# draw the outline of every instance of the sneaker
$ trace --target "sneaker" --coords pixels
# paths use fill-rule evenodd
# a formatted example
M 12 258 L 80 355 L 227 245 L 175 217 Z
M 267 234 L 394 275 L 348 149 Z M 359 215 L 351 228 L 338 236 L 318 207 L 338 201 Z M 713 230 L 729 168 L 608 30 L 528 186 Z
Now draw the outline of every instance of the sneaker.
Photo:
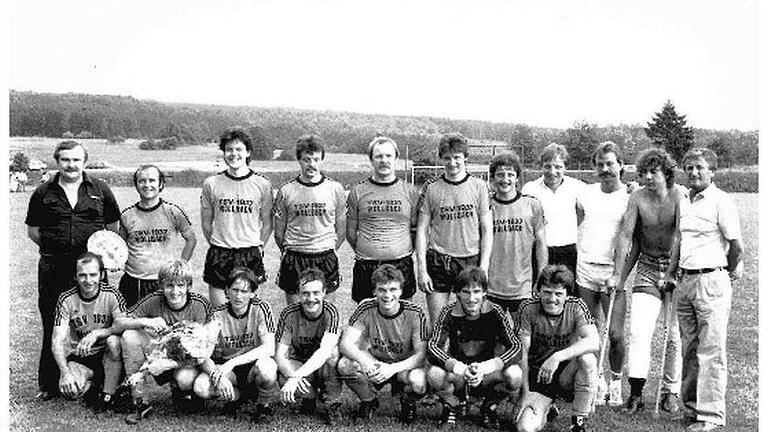
M 273 415 L 273 411 L 271 407 L 267 404 L 260 403 L 255 405 L 255 410 L 251 417 L 252 422 L 264 422 L 270 419 Z
M 623 406 L 622 389 L 622 381 L 619 379 L 615 380 L 611 380 L 608 389 L 608 404 L 614 407 Z
M 470 412 L 470 408 L 468 402 L 465 400 L 462 401 L 461 400 L 455 409 L 455 410 L 457 417 L 462 418 L 464 418 L 468 416 Z
M 679 403 L 679 398 L 677 394 L 671 393 L 665 393 L 662 397 L 660 405 L 660 410 L 668 413 L 674 415 L 678 414 L 680 410 Z
M 550 406 L 546 416 L 546 422 L 549 423 L 554 421 L 560 414 L 560 412 L 557 406 L 553 402 Z
M 137 403 L 134 402 L 134 411 L 125 418 L 125 422 L 128 424 L 133 425 L 137 424 L 149 414 L 153 408 L 152 405 L 141 402 Z
M 55 398 L 60 395 L 58 391 L 41 390 L 36 394 L 35 398 L 41 401 L 47 401 L 52 399 Z
M 594 405 L 605 405 L 607 397 L 607 386 L 606 382 L 602 379 L 598 379 L 597 388 L 594 401 Z
M 689 425 L 686 429 L 686 431 L 697 432 L 707 432 L 717 430 L 722 428 L 724 426 L 713 423 L 705 421 L 699 421 Z
M 416 404 L 412 402 L 406 402 L 401 400 L 401 406 L 400 421 L 405 424 L 411 424 L 415 421 L 416 413 Z
M 457 417 L 456 412 L 453 408 L 447 405 L 444 405 L 441 417 L 438 423 L 438 427 L 441 428 L 449 427 L 450 428 L 456 426 L 456 421 Z
M 372 417 L 374 412 L 378 409 L 379 405 L 379 400 L 375 398 L 370 401 L 361 401 L 360 405 L 356 414 L 356 417 L 361 419 L 370 420 Z
M 496 413 L 495 409 L 488 407 L 482 406 L 481 411 L 482 416 L 481 423 L 482 427 L 488 429 L 499 429 L 500 427 L 499 419 Z
M 326 407 L 325 419 L 325 423 L 329 426 L 334 427 L 338 426 L 342 423 L 343 419 L 341 412 L 341 403 L 333 403 Z
M 101 392 L 98 398 L 93 405 L 94 412 L 104 412 L 112 410 L 115 404 L 115 399 L 113 395 Z
M 308 415 L 313 415 L 316 410 L 316 398 L 303 398 L 300 404 L 299 411 L 298 409 L 299 414 Z
M 645 406 L 642 396 L 631 395 L 622 409 L 622 413 L 633 415 L 643 410 Z
M 571 425 L 568 431 L 571 432 L 586 432 L 586 419 L 585 417 L 573 415 L 571 418 Z

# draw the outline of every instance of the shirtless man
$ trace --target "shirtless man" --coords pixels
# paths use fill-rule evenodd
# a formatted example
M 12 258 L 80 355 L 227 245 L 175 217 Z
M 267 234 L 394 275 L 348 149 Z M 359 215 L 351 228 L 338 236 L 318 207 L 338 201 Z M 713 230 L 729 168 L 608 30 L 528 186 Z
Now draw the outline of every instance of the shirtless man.
M 630 318 L 630 333 L 627 359 L 630 396 L 622 412 L 633 414 L 643 409 L 644 403 L 642 394 L 651 360 L 651 343 L 660 307 L 673 300 L 673 284 L 669 284 L 663 277 L 669 265 L 670 255 L 679 218 L 680 201 L 686 193 L 674 184 L 676 163 L 664 150 L 652 148 L 640 153 L 637 162 L 638 176 L 644 187 L 636 190 L 631 194 L 617 241 L 617 249 L 613 279 L 623 285 L 629 273 L 637 262 L 637 269 L 632 294 L 632 310 Z M 681 364 L 680 336 L 676 311 L 672 308 L 668 320 L 669 336 L 667 341 L 662 388 L 663 397 L 661 405 L 662 410 L 674 413 L 678 411 L 677 396 L 680 390 Z

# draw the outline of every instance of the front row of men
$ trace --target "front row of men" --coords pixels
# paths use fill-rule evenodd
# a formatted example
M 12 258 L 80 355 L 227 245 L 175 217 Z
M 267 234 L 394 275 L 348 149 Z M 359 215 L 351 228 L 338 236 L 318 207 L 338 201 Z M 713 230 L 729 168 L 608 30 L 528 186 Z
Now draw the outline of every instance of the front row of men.
M 472 266 L 459 273 L 455 301 L 443 308 L 431 332 L 421 306 L 400 298 L 405 279 L 399 268 L 385 263 L 372 274 L 373 298 L 361 302 L 350 317 L 348 326 L 342 333 L 337 308 L 325 299 L 326 283 L 322 272 L 311 267 L 301 273 L 298 283 L 298 301 L 284 308 L 276 325 L 269 304 L 257 297 L 258 279 L 249 269 L 237 268 L 231 274 L 225 291 L 228 302 L 214 309 L 206 298 L 190 291 L 193 275 L 186 261 L 176 260 L 163 267 L 159 274 L 160 290 L 146 297 L 128 311 L 119 292 L 101 281 L 103 265 L 99 256 L 86 252 L 76 263 L 77 286 L 62 294 L 58 302 L 52 349 L 60 372 L 59 389 L 68 398 L 86 397 L 99 409 L 113 408 L 121 379 L 139 371 L 156 336 L 180 320 L 205 324 L 218 319 L 220 329 L 213 355 L 153 376 L 158 384 L 170 383 L 174 405 L 183 412 L 201 410 L 205 399 L 225 400 L 224 411 L 236 415 L 240 406 L 250 400 L 256 402 L 253 420 L 260 421 L 273 415 L 269 403 L 276 395 L 284 403 L 300 402 L 299 412 L 313 414 L 317 401 L 322 402 L 326 424 L 337 425 L 343 420 L 340 411 L 343 382 L 361 399 L 356 417 L 370 419 L 379 404 L 378 393 L 387 383 L 400 398 L 402 422 L 411 423 L 415 418 L 417 404 L 430 390 L 444 402 L 439 426 L 454 426 L 459 415 L 466 414 L 469 395 L 481 399 L 481 425 L 498 428 L 497 406 L 505 397 L 513 396 L 518 402 L 514 417 L 519 431 L 538 431 L 557 414 L 552 402 L 559 397 L 574 403 L 571 430 L 582 431 L 596 392 L 598 336 L 592 315 L 582 300 L 566 295 L 573 286 L 573 275 L 564 265 L 545 266 L 537 283 L 538 296 L 522 302 L 516 327 L 502 308 L 486 298 L 488 282 L 484 271 Z M 153 409 L 141 385 L 132 385 L 132 410 L 125 421 L 135 425 Z

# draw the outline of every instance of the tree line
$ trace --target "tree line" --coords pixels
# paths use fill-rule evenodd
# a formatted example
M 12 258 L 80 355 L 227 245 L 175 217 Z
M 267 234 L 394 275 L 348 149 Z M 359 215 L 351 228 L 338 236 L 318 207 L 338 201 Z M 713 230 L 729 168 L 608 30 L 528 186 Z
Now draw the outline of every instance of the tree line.
M 538 152 L 550 142 L 558 142 L 566 146 L 571 154 L 571 167 L 589 168 L 591 151 L 600 141 L 613 140 L 625 150 L 627 160 L 631 161 L 641 150 L 654 145 L 666 146 L 679 159 L 680 148 L 693 146 L 710 147 L 719 155 L 724 166 L 758 164 L 758 131 L 700 129 L 686 125 L 685 116 L 676 113 L 670 101 L 658 113 L 649 113 L 645 124 L 601 126 L 582 120 L 565 129 L 543 128 L 521 124 L 413 116 L 397 116 L 297 109 L 158 102 L 150 100 L 141 100 L 128 96 L 42 93 L 10 90 L 10 136 L 104 138 L 116 143 L 128 138 L 145 140 L 141 148 L 171 148 L 214 141 L 224 128 L 236 125 L 246 127 L 254 137 L 256 148 L 255 158 L 266 159 L 272 157 L 272 149 L 286 149 L 285 156 L 290 157 L 295 141 L 300 135 L 311 132 L 322 136 L 331 152 L 364 153 L 368 142 L 377 135 L 384 134 L 393 138 L 404 148 L 408 144 L 410 158 L 419 163 L 436 163 L 435 146 L 442 132 L 457 131 L 471 139 L 503 142 L 523 153 L 525 165 L 535 165 Z M 667 137 L 659 136 L 659 130 L 669 132 Z

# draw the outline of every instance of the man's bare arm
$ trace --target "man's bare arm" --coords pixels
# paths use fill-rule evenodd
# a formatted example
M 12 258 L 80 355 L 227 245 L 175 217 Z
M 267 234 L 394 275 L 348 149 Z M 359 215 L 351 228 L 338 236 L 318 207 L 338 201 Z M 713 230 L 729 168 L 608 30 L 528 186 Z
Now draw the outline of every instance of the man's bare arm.
M 27 226 L 27 232 L 28 236 L 33 242 L 39 246 L 41 237 L 40 236 L 40 231 L 39 227 L 35 226 Z

